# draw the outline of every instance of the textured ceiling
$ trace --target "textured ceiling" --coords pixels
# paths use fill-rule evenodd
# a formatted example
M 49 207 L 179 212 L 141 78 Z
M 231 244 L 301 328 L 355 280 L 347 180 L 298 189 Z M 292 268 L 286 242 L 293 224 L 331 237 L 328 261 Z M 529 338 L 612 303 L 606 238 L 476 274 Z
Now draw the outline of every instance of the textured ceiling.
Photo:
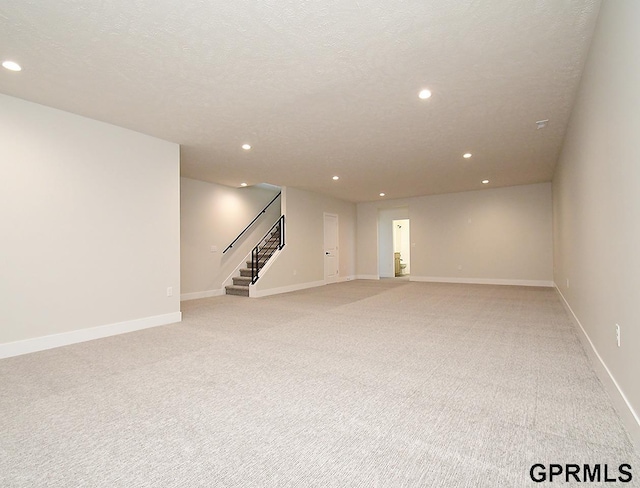
M 549 181 L 559 153 L 599 7 L 599 0 L 215 0 L 190 2 L 111 0 L 3 0 L 0 4 L 0 58 L 18 61 L 24 70 L 16 74 L 0 68 L 0 92 L 126 127 L 182 145 L 182 176 L 231 185 L 266 183 L 299 187 L 353 201 L 374 201 L 382 190 L 391 198 Z M 429 100 L 418 100 L 418 91 L 427 86 L 434 94 Z M 549 119 L 548 127 L 537 131 L 535 121 Z M 240 148 L 246 141 L 254 147 L 249 152 Z M 463 152 L 474 153 L 471 159 L 462 159 Z M 479 182 L 485 177 L 492 181 L 485 187 Z

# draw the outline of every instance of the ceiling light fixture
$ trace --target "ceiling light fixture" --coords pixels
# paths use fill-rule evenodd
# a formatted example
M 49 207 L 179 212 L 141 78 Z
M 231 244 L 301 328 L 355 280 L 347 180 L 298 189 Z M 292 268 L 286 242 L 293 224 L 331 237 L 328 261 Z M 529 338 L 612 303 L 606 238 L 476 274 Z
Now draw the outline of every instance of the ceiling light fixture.
M 385 195 L 386 194 L 381 192 L 379 195 L 380 197 L 384 197 Z
M 239 185 L 242 187 L 246 187 L 247 185 L 247 183 L 243 182 Z
M 489 180 L 487 179 L 483 180 L 482 181 L 483 184 L 488 184 L 489 182 Z
M 465 153 L 464 155 L 463 153 L 463 158 L 468 159 L 472 157 L 472 154 L 470 153 Z
M 432 92 L 431 91 L 427 89 L 424 89 L 420 91 L 418 95 L 420 99 L 427 99 L 431 97 L 432 96 Z
M 339 180 L 339 176 L 334 176 L 331 178 L 335 181 Z
M 539 129 L 546 127 L 549 121 L 548 119 L 546 119 L 542 120 L 536 121 L 536 128 Z
M 2 62 L 2 66 L 6 69 L 17 72 L 22 70 L 21 66 L 15 62 L 8 60 Z
M 249 144 L 243 144 L 242 146 L 242 150 L 243 149 L 247 151 L 250 150 L 252 146 Z

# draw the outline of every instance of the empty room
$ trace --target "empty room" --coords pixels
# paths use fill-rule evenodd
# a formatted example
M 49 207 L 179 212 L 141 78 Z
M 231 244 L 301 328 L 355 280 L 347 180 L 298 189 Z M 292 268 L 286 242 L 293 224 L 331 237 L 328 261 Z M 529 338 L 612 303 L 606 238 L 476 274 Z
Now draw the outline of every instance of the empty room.
M 640 132 L 640 2 L 633 0 L 436 0 L 170 2 L 0 1 L 0 263 L 0 487 L 435 487 L 640 486 L 640 147 L 636 141 Z

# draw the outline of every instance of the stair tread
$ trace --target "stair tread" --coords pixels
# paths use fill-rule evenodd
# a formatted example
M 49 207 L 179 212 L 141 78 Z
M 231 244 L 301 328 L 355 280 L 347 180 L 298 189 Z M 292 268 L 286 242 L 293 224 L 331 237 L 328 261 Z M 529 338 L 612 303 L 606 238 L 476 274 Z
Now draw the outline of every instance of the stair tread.
M 231 286 L 226 286 L 225 289 L 226 295 L 236 296 L 249 297 L 250 293 L 249 292 L 249 286 L 245 286 L 229 285 Z
M 240 276 L 235 276 L 231 279 L 233 284 L 225 286 L 226 294 L 234 295 L 249 296 L 249 288 L 252 282 L 253 275 L 262 269 L 268 261 L 280 247 L 280 231 L 278 230 L 265 239 L 260 245 L 258 255 L 260 256 L 257 262 L 250 260 L 246 261 L 246 267 L 239 270 Z

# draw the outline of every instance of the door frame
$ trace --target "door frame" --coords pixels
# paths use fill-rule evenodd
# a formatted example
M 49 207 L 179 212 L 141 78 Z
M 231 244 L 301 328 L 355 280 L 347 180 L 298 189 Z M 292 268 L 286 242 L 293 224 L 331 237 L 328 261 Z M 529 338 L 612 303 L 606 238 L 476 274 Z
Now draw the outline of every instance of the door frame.
M 393 234 L 394 230 L 393 225 L 393 220 L 410 219 L 409 205 L 398 207 L 386 207 L 378 208 L 377 217 L 377 278 L 390 278 L 394 277 L 394 265 Z
M 327 212 L 323 212 L 323 275 L 325 284 L 328 284 L 337 282 L 339 277 L 339 215 Z M 326 262 L 327 250 L 325 246 L 327 219 L 327 215 L 335 219 L 335 224 L 336 246 L 335 251 L 336 267 L 336 273 L 334 278 L 329 278 L 327 274 L 327 264 Z

